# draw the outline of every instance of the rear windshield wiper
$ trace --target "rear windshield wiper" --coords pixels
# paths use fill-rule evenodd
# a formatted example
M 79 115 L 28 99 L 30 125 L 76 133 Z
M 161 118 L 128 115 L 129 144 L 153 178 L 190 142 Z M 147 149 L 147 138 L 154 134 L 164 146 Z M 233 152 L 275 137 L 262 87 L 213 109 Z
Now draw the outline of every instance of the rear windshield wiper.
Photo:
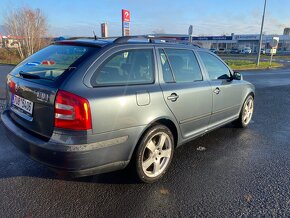
M 38 75 L 27 73 L 26 73 L 22 71 L 20 71 L 19 74 L 21 76 L 24 78 L 33 79 L 39 79 L 42 78 Z

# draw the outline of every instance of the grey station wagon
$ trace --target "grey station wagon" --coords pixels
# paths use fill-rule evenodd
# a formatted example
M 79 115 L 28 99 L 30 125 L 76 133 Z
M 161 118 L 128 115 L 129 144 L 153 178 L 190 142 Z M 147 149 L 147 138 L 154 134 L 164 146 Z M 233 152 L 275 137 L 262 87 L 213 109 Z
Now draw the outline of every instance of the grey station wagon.
M 161 42 L 148 37 L 142 40 L 134 37 L 120 37 L 115 39 L 86 39 L 59 41 L 41 50 L 20 63 L 7 77 L 7 106 L 1 117 L 9 138 L 19 149 L 34 159 L 56 170 L 66 172 L 75 176 L 83 176 L 123 169 L 130 163 L 135 167 L 136 175 L 141 181 L 150 183 L 160 179 L 168 170 L 175 148 L 207 132 L 231 122 L 240 127 L 245 127 L 251 122 L 254 106 L 254 86 L 244 80 L 240 74 L 232 71 L 219 57 L 207 50 L 195 46 Z

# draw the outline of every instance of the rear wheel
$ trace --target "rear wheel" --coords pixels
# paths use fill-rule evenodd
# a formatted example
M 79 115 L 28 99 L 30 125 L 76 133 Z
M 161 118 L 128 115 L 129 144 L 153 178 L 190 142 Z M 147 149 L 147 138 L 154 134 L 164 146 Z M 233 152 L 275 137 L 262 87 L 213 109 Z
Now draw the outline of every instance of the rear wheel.
M 167 171 L 173 157 L 174 147 L 174 139 L 172 134 L 170 130 L 165 126 L 161 125 L 157 125 L 150 128 L 145 134 L 141 140 L 138 146 L 136 153 L 136 170 L 138 178 L 142 181 L 148 183 L 152 183 L 160 179 Z
M 244 128 L 248 126 L 252 118 L 253 113 L 254 109 L 254 99 L 252 95 L 249 95 L 246 99 L 243 105 L 242 109 L 240 113 L 239 119 L 234 122 L 238 127 Z

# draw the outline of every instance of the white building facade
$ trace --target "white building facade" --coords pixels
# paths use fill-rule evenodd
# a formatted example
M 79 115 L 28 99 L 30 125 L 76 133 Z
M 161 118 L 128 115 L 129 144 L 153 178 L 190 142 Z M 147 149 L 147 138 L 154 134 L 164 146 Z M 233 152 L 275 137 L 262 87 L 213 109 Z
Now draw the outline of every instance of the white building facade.
M 253 52 L 258 52 L 259 40 L 260 34 L 246 34 L 238 35 L 232 34 L 228 36 L 193 36 L 192 39 L 193 43 L 205 48 L 214 48 L 218 50 L 223 49 L 229 50 L 234 48 L 237 49 L 242 49 L 246 47 L 250 47 Z M 274 37 L 279 37 L 279 42 L 278 46 L 277 53 L 290 53 L 290 35 L 262 35 L 262 48 L 266 49 L 270 48 L 270 43 Z M 153 34 L 157 37 L 163 39 L 167 41 L 173 41 L 188 42 L 188 35 L 170 34 Z

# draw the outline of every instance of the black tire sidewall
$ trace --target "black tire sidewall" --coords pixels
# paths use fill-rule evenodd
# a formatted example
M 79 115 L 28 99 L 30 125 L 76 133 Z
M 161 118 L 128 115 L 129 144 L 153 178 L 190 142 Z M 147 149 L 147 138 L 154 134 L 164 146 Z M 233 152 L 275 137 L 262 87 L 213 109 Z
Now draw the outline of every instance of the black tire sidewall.
M 151 183 L 155 182 L 165 175 L 170 165 L 173 158 L 174 148 L 174 138 L 170 130 L 166 126 L 162 125 L 155 125 L 148 129 L 143 136 L 139 143 L 135 154 L 135 158 L 136 172 L 139 179 L 143 182 L 147 183 Z M 159 175 L 155 177 L 149 177 L 143 172 L 142 165 L 142 160 L 144 151 L 146 147 L 148 141 L 158 132 L 162 132 L 167 134 L 171 140 L 172 146 L 171 154 L 169 162 L 164 171 Z

